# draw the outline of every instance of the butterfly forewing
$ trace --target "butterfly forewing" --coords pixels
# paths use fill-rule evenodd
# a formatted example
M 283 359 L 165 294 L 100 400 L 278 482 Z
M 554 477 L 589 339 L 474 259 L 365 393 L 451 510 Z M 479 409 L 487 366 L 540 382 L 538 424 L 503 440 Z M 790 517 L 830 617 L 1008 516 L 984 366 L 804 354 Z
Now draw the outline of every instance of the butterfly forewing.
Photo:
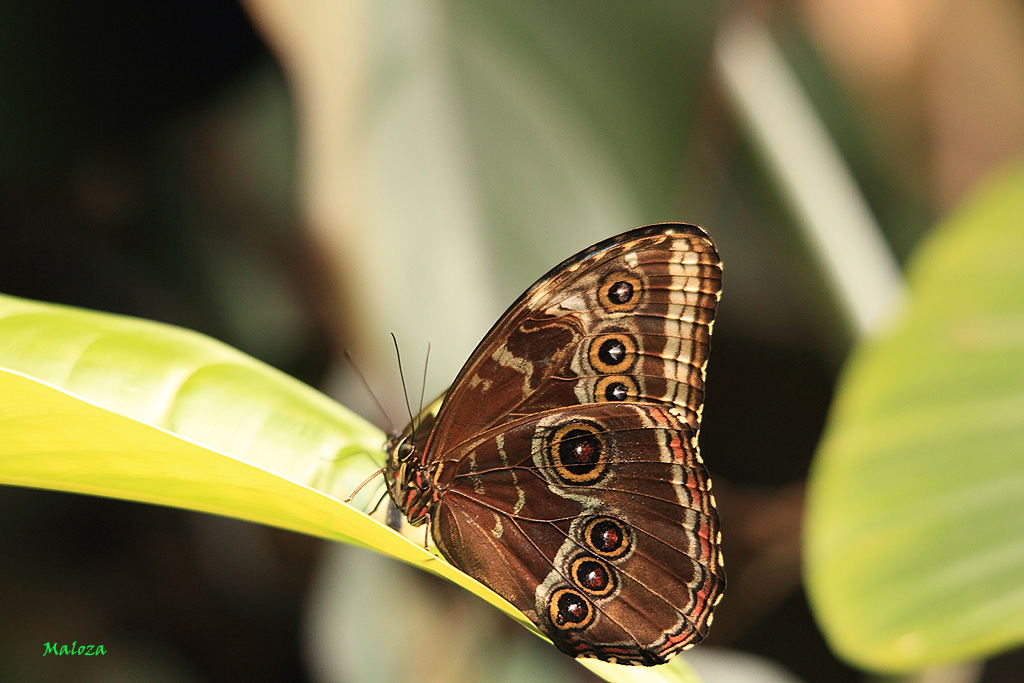
M 642 227 L 598 244 L 560 264 L 530 288 L 508 310 L 485 337 L 457 377 L 438 419 L 443 422 L 447 411 L 461 413 L 435 435 L 437 449 L 444 450 L 503 421 L 548 408 L 607 400 L 619 395 L 633 400 L 671 402 L 687 412 L 687 420 L 698 429 L 711 327 L 721 286 L 721 265 L 713 243 L 699 227 L 678 224 Z M 473 411 L 458 411 L 464 405 L 474 405 Z
M 556 267 L 518 299 L 482 341 L 450 389 L 429 434 L 401 458 L 393 441 L 388 477 L 402 480 L 390 488 L 400 509 L 419 518 L 429 514 L 433 538 L 445 557 L 523 610 L 565 653 L 625 663 L 657 665 L 704 637 L 724 585 L 717 516 L 709 478 L 697 450 L 709 340 L 721 283 L 721 267 L 714 245 L 700 228 L 674 223 L 640 228 L 593 246 Z M 402 502 L 417 500 L 414 511 Z

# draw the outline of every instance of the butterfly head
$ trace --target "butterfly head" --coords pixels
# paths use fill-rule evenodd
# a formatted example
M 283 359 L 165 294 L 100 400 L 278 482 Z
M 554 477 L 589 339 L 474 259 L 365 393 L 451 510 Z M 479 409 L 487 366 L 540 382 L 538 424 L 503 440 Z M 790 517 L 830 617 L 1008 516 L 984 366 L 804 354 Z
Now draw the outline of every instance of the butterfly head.
M 409 518 L 411 509 L 414 505 L 414 500 L 418 498 L 415 473 L 419 467 L 419 460 L 414 443 L 415 435 L 410 432 L 391 435 L 386 445 L 387 459 L 385 475 L 385 480 L 388 492 L 395 505 Z
M 404 479 L 407 471 L 413 464 L 416 458 L 416 448 L 414 442 L 414 434 L 401 433 L 392 435 L 386 445 L 387 459 L 388 487 L 392 487 L 392 482 Z

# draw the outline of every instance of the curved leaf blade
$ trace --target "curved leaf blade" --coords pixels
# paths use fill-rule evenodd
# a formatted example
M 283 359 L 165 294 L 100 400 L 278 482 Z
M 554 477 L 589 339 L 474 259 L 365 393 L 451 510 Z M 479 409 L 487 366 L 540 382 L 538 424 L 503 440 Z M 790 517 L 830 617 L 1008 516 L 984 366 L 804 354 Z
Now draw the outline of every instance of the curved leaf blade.
M 333 495 L 345 494 L 381 465 L 383 437 L 379 430 L 316 390 L 216 340 L 191 331 L 156 322 L 31 301 L 0 295 L 0 365 L 49 383 L 120 414 L 169 431 L 219 451 L 226 452 Z
M 205 335 L 160 323 L 0 295 L 0 458 L 0 483 L 107 496 L 221 514 L 371 548 L 450 579 L 509 612 L 513 609 L 479 583 L 340 500 L 382 465 L 381 431 L 309 386 Z M 380 497 L 382 485 L 366 487 L 353 503 L 367 510 Z
M 113 412 L 21 373 L 0 369 L 0 392 L 5 398 L 0 411 L 3 438 L 0 442 L 0 483 L 117 498 L 223 515 L 365 547 L 393 557 L 457 583 L 509 612 L 505 602 L 469 577 L 373 519 L 326 494 L 244 460 L 220 453 L 166 431 Z
M 812 475 L 807 514 L 805 561 L 810 597 L 820 622 L 835 650 L 858 666 L 884 671 L 906 671 L 949 662 L 982 658 L 1024 641 L 1024 258 L 1024 169 L 1018 169 L 989 187 L 942 227 L 917 255 L 909 278 L 912 296 L 906 318 L 891 334 L 860 349 L 847 368 Z

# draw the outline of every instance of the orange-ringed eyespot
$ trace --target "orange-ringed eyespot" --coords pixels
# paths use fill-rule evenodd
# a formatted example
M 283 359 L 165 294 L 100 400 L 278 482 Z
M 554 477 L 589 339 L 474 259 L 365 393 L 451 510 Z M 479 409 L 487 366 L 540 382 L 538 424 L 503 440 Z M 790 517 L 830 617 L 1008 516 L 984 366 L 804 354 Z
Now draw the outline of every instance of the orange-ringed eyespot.
M 611 333 L 597 336 L 591 343 L 589 350 L 589 358 L 591 366 L 600 373 L 613 373 L 625 371 L 632 365 L 636 354 L 636 344 L 631 336 L 623 333 Z
M 610 312 L 626 312 L 635 308 L 640 302 L 640 295 L 643 290 L 642 282 L 638 277 L 626 271 L 618 271 L 610 274 L 603 279 L 598 292 L 599 303 L 602 308 Z
M 629 529 L 619 521 L 610 517 L 596 517 L 587 521 L 583 529 L 582 536 L 583 543 L 598 555 L 610 559 L 614 559 L 622 556 L 630 550 L 631 540 Z
M 594 482 L 604 474 L 607 468 L 607 456 L 601 436 L 602 430 L 592 422 L 576 421 L 564 425 L 555 430 L 550 441 L 549 455 L 556 475 L 563 481 L 574 484 L 585 484 Z
M 562 588 L 554 592 L 550 598 L 548 607 L 550 620 L 558 629 L 565 630 L 586 628 L 594 618 L 594 610 L 590 602 L 583 595 L 576 591 L 568 588 Z
M 636 398 L 639 394 L 636 382 L 633 378 L 625 375 L 612 375 L 599 378 L 595 386 L 594 395 L 596 401 L 606 401 L 610 402 L 619 401 L 623 401 Z
M 588 593 L 598 597 L 603 597 L 612 593 L 616 586 L 613 570 L 603 561 L 589 556 L 580 556 L 573 561 L 570 568 L 570 575 L 575 584 Z

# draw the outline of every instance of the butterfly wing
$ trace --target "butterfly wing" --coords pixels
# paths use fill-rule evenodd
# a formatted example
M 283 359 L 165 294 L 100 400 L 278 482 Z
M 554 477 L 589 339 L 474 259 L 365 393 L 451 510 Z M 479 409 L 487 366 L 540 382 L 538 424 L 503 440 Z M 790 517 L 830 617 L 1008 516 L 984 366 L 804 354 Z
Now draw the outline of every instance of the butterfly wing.
M 720 289 L 721 267 L 713 242 L 696 226 L 669 224 L 639 228 L 596 245 L 557 266 L 516 301 L 482 341 L 450 389 L 422 451 L 424 467 L 431 465 L 432 537 L 448 559 L 495 590 L 527 614 L 567 654 L 637 664 L 659 664 L 703 637 L 724 585 L 716 512 L 708 478 L 697 449 L 709 340 Z
M 564 261 L 528 289 L 506 312 L 484 338 L 454 382 L 440 411 L 430 447 L 441 452 L 502 422 L 560 406 L 619 400 L 667 403 L 677 406 L 693 429 L 698 432 L 711 330 L 721 286 L 721 264 L 713 242 L 699 227 L 683 224 L 663 224 L 638 228 L 598 244 Z
M 565 652 L 573 656 L 594 656 L 623 663 L 659 664 L 704 637 L 725 582 L 719 547 L 718 521 L 706 471 L 696 450 L 693 430 L 670 407 L 651 404 L 600 403 L 553 410 L 507 424 L 483 434 L 442 460 L 438 484 L 442 494 L 435 509 L 433 535 L 443 554 L 523 610 Z

